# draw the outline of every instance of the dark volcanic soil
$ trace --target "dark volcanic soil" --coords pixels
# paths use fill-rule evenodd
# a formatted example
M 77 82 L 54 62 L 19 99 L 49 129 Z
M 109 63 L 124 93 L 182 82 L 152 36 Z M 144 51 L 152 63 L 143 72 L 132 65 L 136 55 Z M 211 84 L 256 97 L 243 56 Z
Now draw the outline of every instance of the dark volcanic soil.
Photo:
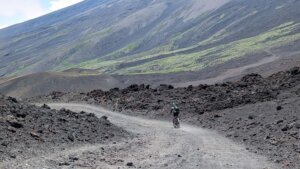
M 130 134 L 115 126 L 108 121 L 106 117 L 98 118 L 93 114 L 82 112 L 79 114 L 63 109 L 58 111 L 49 109 L 46 105 L 39 107 L 18 102 L 16 99 L 10 97 L 0 96 L 0 162 L 10 161 L 16 159 L 25 159 L 36 156 L 41 153 L 49 153 L 54 151 L 60 149 L 81 144 L 94 143 L 101 143 L 109 141 L 116 141 L 126 136 Z
M 154 89 L 147 85 L 132 85 L 127 88 L 123 89 L 114 88 L 109 91 L 95 90 L 88 93 L 69 93 L 53 92 L 49 95 L 27 99 L 31 102 L 60 101 L 84 101 L 93 102 L 98 104 L 105 105 L 119 111 L 129 110 L 134 111 L 152 111 L 165 112 L 170 109 L 171 104 L 174 102 L 179 105 L 184 112 L 194 114 L 200 114 L 216 110 L 222 110 L 248 104 L 273 100 L 278 98 L 278 97 L 282 92 L 286 92 L 300 85 L 300 72 L 299 68 L 294 68 L 286 72 L 281 72 L 265 78 L 257 74 L 250 74 L 245 76 L 239 81 L 233 83 L 229 82 L 221 84 L 192 86 L 181 88 L 175 88 L 170 85 L 161 85 Z
M 300 137 L 299 132 L 300 116 L 299 112 L 300 106 L 300 68 L 294 68 L 284 72 L 280 72 L 265 78 L 257 74 L 252 74 L 244 76 L 240 81 L 213 85 L 207 85 L 191 86 L 184 88 L 175 88 L 169 85 L 162 85 L 154 89 L 149 86 L 143 85 L 132 85 L 125 89 L 112 89 L 109 91 L 95 90 L 88 93 L 79 93 L 81 94 L 67 93 L 67 94 L 55 92 L 47 96 L 43 96 L 31 99 L 28 101 L 53 102 L 85 102 L 103 105 L 117 111 L 139 115 L 144 115 L 153 118 L 170 118 L 169 110 L 172 102 L 177 103 L 181 110 L 181 120 L 205 127 L 215 129 L 227 136 L 248 146 L 251 151 L 261 154 L 267 155 L 270 159 L 282 164 L 283 168 L 300 168 Z
M 299 133 L 300 125 L 300 97 L 297 97 L 289 99 L 280 99 L 262 103 L 258 103 L 220 111 L 215 111 L 191 118 L 186 120 L 195 124 L 201 124 L 203 127 L 208 128 L 216 129 L 225 135 L 225 136 L 243 143 L 253 152 L 266 155 L 273 161 L 282 164 L 283 168 L 291 168 L 298 169 L 300 166 L 300 131 Z

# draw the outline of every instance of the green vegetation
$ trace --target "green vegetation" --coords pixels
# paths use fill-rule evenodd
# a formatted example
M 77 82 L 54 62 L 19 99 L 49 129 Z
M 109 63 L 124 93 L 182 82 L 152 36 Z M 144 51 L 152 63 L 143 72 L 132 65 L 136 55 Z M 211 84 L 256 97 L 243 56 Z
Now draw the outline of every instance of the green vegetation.
M 294 41 L 300 38 L 300 34 L 291 34 L 295 29 L 299 27 L 300 24 L 291 22 L 288 22 L 259 35 L 253 37 L 235 41 L 225 45 L 221 45 L 199 52 L 189 54 L 181 55 L 176 55 L 166 58 L 152 61 L 138 66 L 132 67 L 117 71 L 117 73 L 133 74 L 137 74 L 141 73 L 145 74 L 150 73 L 164 73 L 196 70 L 200 70 L 208 66 L 212 66 L 223 63 L 227 61 L 241 57 L 247 54 L 255 53 L 261 51 L 263 51 L 268 48 L 280 46 Z M 219 58 L 210 61 L 209 57 L 216 56 Z M 201 62 L 199 63 L 198 59 L 203 59 L 207 61 Z
M 19 65 L 17 69 L 14 73 L 10 74 L 10 76 L 22 75 L 23 74 L 29 69 L 30 69 L 31 66 L 27 66 L 24 64 L 20 65 Z M 14 64 L 16 65 L 16 62 L 11 63 Z
M 25 65 L 20 65 L 17 70 L 15 74 L 17 74 L 15 75 L 21 74 L 25 72 L 25 67 L 26 69 Z
M 109 27 L 107 28 L 100 30 L 102 31 L 95 32 L 91 34 L 89 34 L 86 38 L 85 36 L 85 40 L 89 40 L 89 39 L 97 37 L 97 38 L 101 38 L 113 32 L 113 28 Z
M 175 42 L 183 38 L 184 33 L 178 34 L 171 39 L 170 43 L 145 52 L 140 53 L 123 57 L 117 57 L 121 54 L 130 53 L 139 47 L 141 40 L 136 41 L 131 43 L 117 51 L 104 57 L 101 59 L 95 59 L 75 65 L 68 64 L 64 62 L 63 65 L 64 68 L 78 67 L 88 69 L 98 69 L 106 73 L 129 74 L 165 73 L 185 71 L 191 71 L 200 70 L 206 67 L 221 64 L 230 60 L 242 57 L 248 54 L 261 52 L 266 49 L 283 45 L 294 41 L 300 38 L 300 34 L 292 34 L 299 27 L 300 23 L 288 22 L 256 36 L 235 41 L 230 43 L 217 46 L 203 50 L 203 51 L 186 54 L 179 54 L 177 53 L 195 48 L 199 46 L 214 43 L 229 35 L 229 33 L 224 29 L 222 29 L 213 36 L 195 45 L 188 47 L 174 50 Z M 143 64 L 118 70 L 117 66 L 122 63 L 137 61 L 141 61 L 145 59 L 154 58 L 161 55 L 164 55 L 169 53 L 170 57 L 150 61 Z M 74 50 L 78 47 L 78 48 L 82 46 L 77 45 Z
M 116 59 L 121 55 L 127 54 L 134 51 L 136 49 L 140 46 L 141 41 L 137 41 L 133 42 L 122 48 L 112 53 L 105 57 L 111 59 Z
M 99 69 L 103 71 L 104 72 L 110 71 L 114 70 L 115 66 L 121 63 L 120 61 L 114 60 L 107 61 L 99 59 L 93 59 L 95 60 L 91 60 L 86 62 L 81 63 L 75 67 L 78 67 L 86 69 Z
M 66 60 L 64 60 L 62 64 L 64 67 L 71 67 L 73 65 L 71 64 Z
M 78 43 L 73 46 L 75 47 L 73 47 L 69 50 L 69 54 L 70 56 L 74 55 L 74 54 L 82 49 L 83 49 L 89 44 L 85 42 L 82 43 Z
M 221 14 L 223 15 L 220 15 L 219 19 L 223 19 L 225 16 L 225 14 Z

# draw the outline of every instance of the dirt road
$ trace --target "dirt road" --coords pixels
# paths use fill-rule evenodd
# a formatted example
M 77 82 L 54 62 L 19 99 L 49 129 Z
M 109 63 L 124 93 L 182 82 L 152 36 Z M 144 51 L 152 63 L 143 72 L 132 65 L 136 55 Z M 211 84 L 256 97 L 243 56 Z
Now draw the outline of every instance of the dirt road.
M 193 169 L 197 168 L 204 169 L 274 169 L 279 168 L 269 162 L 265 157 L 250 153 L 243 147 L 220 135 L 215 132 L 183 124 L 181 129 L 173 129 L 170 122 L 158 121 L 132 117 L 116 113 L 94 106 L 79 104 L 62 104 L 48 104 L 54 109 L 66 108 L 75 111 L 83 111 L 95 113 L 98 116 L 106 115 L 112 123 L 124 128 L 129 131 L 138 134 L 136 138 L 119 143 L 112 143 L 109 145 L 86 145 L 65 150 L 51 154 L 46 154 L 23 162 L 22 168 L 91 168 L 107 169 L 128 168 L 151 168 L 156 169 L 160 168 L 181 169 Z M 76 161 L 70 162 L 70 156 L 76 156 Z

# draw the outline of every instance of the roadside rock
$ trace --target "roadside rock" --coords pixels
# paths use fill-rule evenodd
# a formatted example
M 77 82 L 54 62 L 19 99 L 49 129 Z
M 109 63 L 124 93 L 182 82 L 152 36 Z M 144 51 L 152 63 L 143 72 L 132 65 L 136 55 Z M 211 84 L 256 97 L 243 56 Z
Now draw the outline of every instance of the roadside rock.
M 18 121 L 14 116 L 7 116 L 6 119 L 7 117 L 7 121 L 12 127 L 17 128 L 18 128 L 18 129 L 23 127 L 23 124 Z
M 0 162 L 8 160 L 12 158 L 20 158 L 25 159 L 43 152 L 52 151 L 56 149 L 88 143 L 102 143 L 106 141 L 117 141 L 125 137 L 130 136 L 130 134 L 122 129 L 113 125 L 105 117 L 97 118 L 94 114 L 84 113 L 77 114 L 69 110 L 61 109 L 63 110 L 52 110 L 47 106 L 39 107 L 22 103 L 13 98 L 0 95 Z M 12 155 L 11 151 L 19 153 Z
M 129 162 L 125 165 L 131 167 L 135 165 L 131 162 Z

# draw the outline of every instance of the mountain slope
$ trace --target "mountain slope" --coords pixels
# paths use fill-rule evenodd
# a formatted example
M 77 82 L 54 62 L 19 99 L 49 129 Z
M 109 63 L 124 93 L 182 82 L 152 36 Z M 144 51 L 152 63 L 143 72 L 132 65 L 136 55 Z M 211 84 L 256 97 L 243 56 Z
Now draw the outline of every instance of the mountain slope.
M 4 94 L 8 96 L 11 96 L 19 98 L 31 97 L 41 95 L 48 94 L 54 91 L 59 92 L 75 92 L 73 91 L 81 92 L 85 92 L 97 89 L 108 90 L 115 87 L 124 87 L 123 83 L 114 77 L 107 75 L 102 75 L 91 73 L 85 73 L 61 72 L 59 73 L 38 73 L 15 78 L 9 79 L 0 80 L 0 93 Z
M 244 57 L 248 58 L 253 62 L 252 57 L 263 58 L 274 54 L 284 56 L 292 52 L 299 52 L 300 27 L 299 23 L 300 19 L 300 2 L 295 0 L 254 0 L 250 1 L 242 0 L 179 0 L 175 1 L 171 0 L 87 0 L 76 5 L 30 21 L 4 29 L 0 31 L 0 75 L 24 74 L 36 72 L 51 71 L 58 71 L 76 67 L 98 69 L 103 72 L 107 73 L 130 74 L 165 73 L 187 71 L 196 71 L 215 66 Z

